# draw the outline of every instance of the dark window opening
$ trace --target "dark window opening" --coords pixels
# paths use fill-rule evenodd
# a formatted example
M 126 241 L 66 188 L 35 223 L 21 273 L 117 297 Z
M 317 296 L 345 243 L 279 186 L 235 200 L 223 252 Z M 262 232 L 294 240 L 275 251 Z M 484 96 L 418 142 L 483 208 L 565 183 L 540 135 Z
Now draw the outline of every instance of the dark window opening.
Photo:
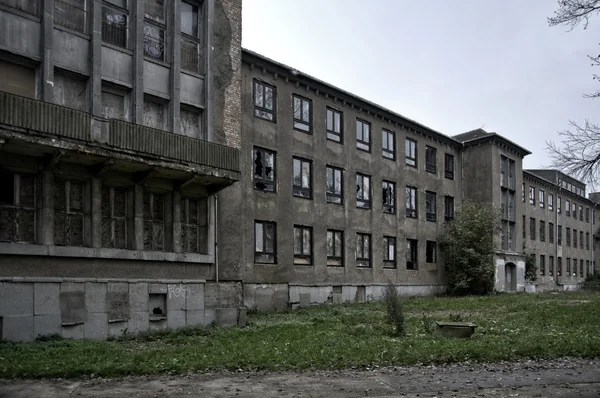
M 407 245 L 406 250 L 406 268 L 410 270 L 418 270 L 418 262 L 417 249 L 418 241 L 414 239 L 407 239 L 406 241 Z
M 371 267 L 371 234 L 357 233 L 356 256 L 356 261 L 357 267 Z
M 387 181 L 383 181 L 382 190 L 383 212 L 393 214 L 395 213 L 396 205 L 396 196 L 395 183 Z
M 293 158 L 293 196 L 309 199 L 312 199 L 312 162 L 304 159 L 297 158 Z
M 413 218 L 418 218 L 417 190 L 416 187 L 406 186 L 406 217 Z
M 357 207 L 364 209 L 371 209 L 371 193 L 370 188 L 371 184 L 371 177 L 363 174 L 357 173 L 356 178 L 356 191 Z
M 454 216 L 454 197 L 450 196 L 445 196 L 445 204 L 444 202 L 445 208 L 445 221 L 449 221 L 453 220 Z
M 384 268 L 396 268 L 396 238 L 394 237 L 384 236 L 383 239 L 383 259 L 384 263 L 383 264 Z
M 312 227 L 300 226 L 296 225 L 294 228 L 294 265 L 312 265 Z
M 275 153 L 266 149 L 254 148 L 253 154 L 254 172 L 253 174 L 254 178 L 254 189 L 267 192 L 275 192 Z
M 328 203 L 343 205 L 343 169 L 331 166 L 326 166 L 326 199 Z
M 437 171 L 437 149 L 429 146 L 426 146 L 425 154 L 426 166 L 426 171 L 432 173 L 436 173 Z
M 447 178 L 453 180 L 454 178 L 454 156 L 446 153 L 445 156 L 445 178 Z
M 436 193 L 434 192 L 426 191 L 426 220 L 429 221 L 436 222 L 437 220 L 437 214 Z
M 437 261 L 437 245 L 435 241 L 426 241 L 426 262 L 429 263 L 436 263 Z
M 254 261 L 257 263 L 274 264 L 276 263 L 276 223 L 272 222 L 255 221 L 255 257 Z

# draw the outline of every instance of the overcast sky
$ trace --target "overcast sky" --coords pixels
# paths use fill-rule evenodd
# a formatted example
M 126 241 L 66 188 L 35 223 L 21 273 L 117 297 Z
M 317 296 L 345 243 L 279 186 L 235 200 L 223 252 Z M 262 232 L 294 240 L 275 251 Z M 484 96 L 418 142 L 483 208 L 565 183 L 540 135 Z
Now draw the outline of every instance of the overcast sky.
M 557 132 L 566 128 L 569 120 L 583 121 L 587 118 L 600 122 L 600 101 L 582 98 L 583 93 L 595 91 L 598 84 L 591 77 L 595 71 L 586 55 L 600 52 L 600 16 L 593 19 L 586 31 L 581 26 L 569 33 L 565 27 L 549 27 L 546 20 L 557 8 L 557 0 L 439 0 L 419 1 L 397 0 L 243 0 L 243 46 L 392 110 L 450 136 L 481 127 L 500 134 L 534 152 L 525 158 L 524 168 L 538 168 L 549 166 L 544 141 L 558 139 Z

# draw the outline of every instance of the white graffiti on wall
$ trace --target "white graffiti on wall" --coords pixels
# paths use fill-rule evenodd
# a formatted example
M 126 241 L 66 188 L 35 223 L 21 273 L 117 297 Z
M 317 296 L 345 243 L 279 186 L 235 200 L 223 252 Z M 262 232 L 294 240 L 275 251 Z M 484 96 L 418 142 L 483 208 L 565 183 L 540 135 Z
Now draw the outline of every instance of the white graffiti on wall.
M 186 287 L 181 284 L 177 285 L 168 285 L 168 290 L 169 298 L 175 297 L 177 298 L 179 297 L 186 298 L 190 296 L 191 292 L 190 288 Z

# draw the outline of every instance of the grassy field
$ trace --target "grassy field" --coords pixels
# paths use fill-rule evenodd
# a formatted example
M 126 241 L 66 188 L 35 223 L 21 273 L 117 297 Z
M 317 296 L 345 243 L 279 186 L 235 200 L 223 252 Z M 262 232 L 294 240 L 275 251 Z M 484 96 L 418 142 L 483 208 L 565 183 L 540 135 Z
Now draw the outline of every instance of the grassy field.
M 112 341 L 81 341 L 63 340 L 16 344 L 0 342 L 0 378 L 73 377 L 91 375 L 104 377 L 167 372 L 178 373 L 211 369 L 253 370 L 312 369 L 334 369 L 354 367 L 460 362 L 469 360 L 486 362 L 524 358 L 547 358 L 564 356 L 585 357 L 600 356 L 600 295 L 589 293 L 555 294 L 503 294 L 485 297 L 450 298 L 446 297 L 405 299 L 407 335 L 403 337 L 393 337 L 384 321 L 385 311 L 382 303 L 365 303 L 317 307 L 285 313 L 251 314 L 247 328 L 231 328 L 185 329 L 177 332 L 155 333 Z M 468 321 L 477 324 L 476 334 L 471 339 L 447 339 L 430 333 L 433 320 Z

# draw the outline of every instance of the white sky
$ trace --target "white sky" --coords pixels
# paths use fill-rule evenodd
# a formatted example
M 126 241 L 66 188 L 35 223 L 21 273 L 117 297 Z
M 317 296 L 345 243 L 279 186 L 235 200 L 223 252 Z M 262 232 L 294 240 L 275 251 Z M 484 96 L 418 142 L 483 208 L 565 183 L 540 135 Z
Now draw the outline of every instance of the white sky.
M 586 31 L 581 26 L 569 33 L 565 27 L 549 27 L 546 20 L 559 7 L 556 0 L 431 0 L 427 1 L 389 0 L 243 0 L 243 46 L 392 110 L 450 136 L 481 127 L 500 134 L 533 152 L 525 158 L 524 168 L 539 168 L 548 166 L 545 141 L 558 139 L 556 132 L 567 128 L 569 119 L 583 122 L 587 118 L 600 123 L 600 100 L 584 99 L 581 94 L 596 91 L 598 83 L 591 76 L 599 71 L 592 67 L 587 55 L 600 53 L 600 16 L 592 20 Z

